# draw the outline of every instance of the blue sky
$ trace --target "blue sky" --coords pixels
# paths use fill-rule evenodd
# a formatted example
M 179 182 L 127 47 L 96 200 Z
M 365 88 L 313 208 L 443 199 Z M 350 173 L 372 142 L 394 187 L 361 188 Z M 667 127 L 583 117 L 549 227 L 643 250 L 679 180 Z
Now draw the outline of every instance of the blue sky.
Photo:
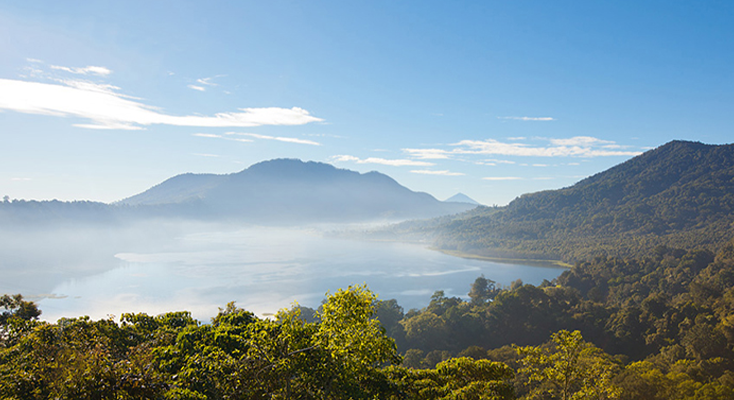
M 402 1 L 234 1 L 230 2 L 144 1 L 104 2 L 0 1 L 0 194 L 11 198 L 114 201 L 140 192 L 179 173 L 232 173 L 263 160 L 285 157 L 328 162 L 345 169 L 384 172 L 411 189 L 430 193 L 442 200 L 460 191 L 485 204 L 505 204 L 523 193 L 564 187 L 676 138 L 715 144 L 732 143 L 734 92 L 734 2 L 724 1 L 693 2 L 675 1 L 487 1 L 465 2 Z

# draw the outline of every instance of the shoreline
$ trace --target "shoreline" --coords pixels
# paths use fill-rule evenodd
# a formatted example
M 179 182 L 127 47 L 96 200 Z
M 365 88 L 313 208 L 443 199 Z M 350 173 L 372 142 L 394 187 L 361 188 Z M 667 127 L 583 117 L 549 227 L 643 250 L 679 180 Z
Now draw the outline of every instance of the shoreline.
M 467 259 L 473 259 L 508 264 L 518 264 L 545 267 L 561 267 L 569 270 L 573 265 L 557 260 L 543 260 L 531 259 L 511 258 L 507 258 L 483 256 L 454 250 L 447 250 L 433 247 L 429 247 L 429 249 L 451 256 Z

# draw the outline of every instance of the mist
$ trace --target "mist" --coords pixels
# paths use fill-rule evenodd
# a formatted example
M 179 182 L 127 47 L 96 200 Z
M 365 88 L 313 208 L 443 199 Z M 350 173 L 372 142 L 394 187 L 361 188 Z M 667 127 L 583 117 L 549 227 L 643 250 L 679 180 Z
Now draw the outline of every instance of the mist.
M 327 292 L 357 284 L 366 284 L 383 299 L 395 298 L 405 309 L 425 307 L 435 290 L 444 290 L 447 296 L 465 297 L 473 280 L 481 274 L 506 286 L 516 278 L 532 284 L 556 277 L 563 269 L 493 263 L 452 257 L 418 245 L 393 242 L 373 242 L 342 239 L 323 233 L 338 230 L 363 229 L 366 225 L 333 224 L 274 227 L 227 223 L 209 223 L 180 219 L 159 219 L 112 225 L 69 225 L 59 224 L 3 230 L 0 234 L 0 272 L 3 276 L 0 293 L 19 293 L 39 303 L 44 320 L 55 321 L 59 318 L 87 315 L 94 319 L 116 317 L 126 312 L 143 312 L 153 315 L 171 311 L 190 310 L 196 319 L 206 322 L 230 301 L 261 316 L 267 316 L 296 303 L 316 309 Z

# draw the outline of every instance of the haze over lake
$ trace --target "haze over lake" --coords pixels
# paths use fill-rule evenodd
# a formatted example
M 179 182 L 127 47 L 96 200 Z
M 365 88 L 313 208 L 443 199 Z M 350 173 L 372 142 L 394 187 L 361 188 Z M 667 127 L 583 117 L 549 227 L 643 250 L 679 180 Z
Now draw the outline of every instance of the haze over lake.
M 415 244 L 324 238 L 319 230 L 311 228 L 292 229 L 255 227 L 223 229 L 200 224 L 196 229 L 188 228 L 175 233 L 168 227 L 169 236 L 155 246 L 149 241 L 157 234 L 141 229 L 139 241 L 128 241 L 128 249 L 117 252 L 104 269 L 82 275 L 57 276 L 58 281 L 49 292 L 51 296 L 39 301 L 43 319 L 54 321 L 59 318 L 86 315 L 96 319 L 128 312 L 143 312 L 154 314 L 175 310 L 191 310 L 194 317 L 205 322 L 229 301 L 236 301 L 239 306 L 261 315 L 272 313 L 297 301 L 300 305 L 317 308 L 326 293 L 355 284 L 366 284 L 384 300 L 394 298 L 407 310 L 426 306 L 435 290 L 444 290 L 446 295 L 465 297 L 473 280 L 481 274 L 506 286 L 517 279 L 534 284 L 553 279 L 564 270 L 559 267 L 543 267 L 498 263 L 452 257 Z M 66 258 L 66 269 L 75 270 Z M 13 286 L 13 282 L 6 282 L 4 287 Z

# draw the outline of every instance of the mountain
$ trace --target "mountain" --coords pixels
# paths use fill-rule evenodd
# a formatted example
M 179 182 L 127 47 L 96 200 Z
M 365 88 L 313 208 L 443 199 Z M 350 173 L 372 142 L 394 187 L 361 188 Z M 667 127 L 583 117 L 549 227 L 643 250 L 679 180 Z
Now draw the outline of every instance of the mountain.
M 328 164 L 290 159 L 276 159 L 255 164 L 241 172 L 225 175 L 203 174 L 184 174 L 173 177 L 142 193 L 120 201 L 118 205 L 143 209 L 150 208 L 171 214 L 170 209 L 188 216 L 243 219 L 250 222 L 267 223 L 361 221 L 379 219 L 393 219 L 424 218 L 461 212 L 475 207 L 470 204 L 440 202 L 429 194 L 410 191 L 388 176 L 375 172 L 361 173 L 337 168 Z
M 476 206 L 481 205 L 481 204 L 477 202 L 463 193 L 458 193 L 443 201 L 446 202 L 451 202 L 466 203 L 471 204 Z
M 570 261 L 601 255 L 632 256 L 645 254 L 659 245 L 686 249 L 697 248 L 719 249 L 734 237 L 734 145 L 708 145 L 695 142 L 673 141 L 581 181 L 571 187 L 522 195 L 501 209 L 485 207 L 452 217 L 429 222 L 407 223 L 393 227 L 392 234 L 422 235 L 434 241 L 436 246 L 443 249 L 488 256 L 504 257 L 560 259 Z

